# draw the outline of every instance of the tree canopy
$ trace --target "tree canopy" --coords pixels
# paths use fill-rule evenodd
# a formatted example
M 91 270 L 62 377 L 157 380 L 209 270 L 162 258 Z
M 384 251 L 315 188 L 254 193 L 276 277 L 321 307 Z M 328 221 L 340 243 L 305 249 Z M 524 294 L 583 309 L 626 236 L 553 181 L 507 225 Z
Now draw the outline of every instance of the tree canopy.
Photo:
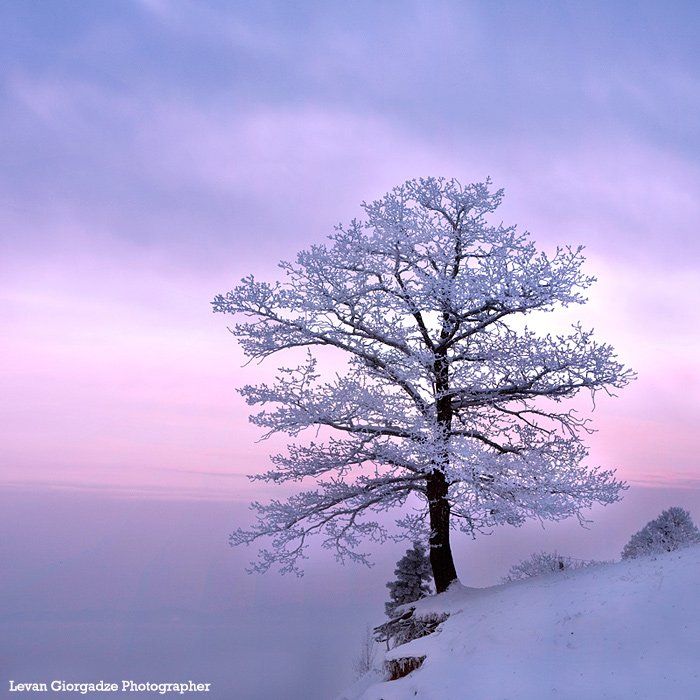
M 273 455 L 271 471 L 251 477 L 275 483 L 313 481 L 312 487 L 295 491 L 287 499 L 253 504 L 258 523 L 231 535 L 232 544 L 248 543 L 269 535 L 273 547 L 263 549 L 253 568 L 261 572 L 276 564 L 284 572 L 297 571 L 310 535 L 320 533 L 341 560 L 369 561 L 359 545 L 365 537 L 380 542 L 402 530 L 390 532 L 381 513 L 417 499 L 422 508 L 402 514 L 398 521 L 408 539 L 426 531 L 437 591 L 444 590 L 456 576 L 450 548 L 450 528 L 456 526 L 471 534 L 505 523 L 517 526 L 530 517 L 555 520 L 578 514 L 595 502 L 606 504 L 618 500 L 623 486 L 610 470 L 587 466 L 583 437 L 591 430 L 588 421 L 562 403 L 582 391 L 612 393 L 634 378 L 609 345 L 596 340 L 592 332 L 577 325 L 561 336 L 537 332 L 522 322 L 529 314 L 585 303 L 585 292 L 595 279 L 582 272 L 582 247 L 559 247 L 550 255 L 538 251 L 528 232 L 489 222 L 503 198 L 503 190 L 493 191 L 490 181 L 463 186 L 455 180 L 430 178 L 409 181 L 372 203 L 363 203 L 364 218 L 336 228 L 329 240 L 299 253 L 295 262 L 280 262 L 281 280 L 270 283 L 246 276 L 232 291 L 214 298 L 213 311 L 236 315 L 232 330 L 249 359 L 262 360 L 294 348 L 305 348 L 307 356 L 298 366 L 280 369 L 274 381 L 240 389 L 248 404 L 260 408 L 250 419 L 268 434 L 285 433 L 294 439 L 285 453 Z M 333 349 L 342 367 L 335 372 L 322 372 L 317 361 L 324 349 Z

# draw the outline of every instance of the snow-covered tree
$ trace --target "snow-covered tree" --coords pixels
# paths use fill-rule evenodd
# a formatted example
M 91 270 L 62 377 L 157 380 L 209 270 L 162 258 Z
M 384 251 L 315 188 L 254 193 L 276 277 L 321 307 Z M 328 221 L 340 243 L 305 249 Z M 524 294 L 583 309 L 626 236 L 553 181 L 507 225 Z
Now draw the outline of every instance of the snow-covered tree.
M 397 535 L 378 514 L 409 504 L 422 508 L 397 519 L 407 539 L 426 532 L 437 592 L 444 591 L 456 577 L 449 532 L 455 525 L 471 535 L 499 524 L 521 525 L 529 516 L 559 521 L 597 502 L 607 504 L 619 500 L 622 485 L 611 471 L 585 465 L 587 450 L 581 438 L 591 430 L 586 419 L 561 404 L 582 390 L 610 392 L 626 385 L 634 375 L 618 361 L 611 346 L 596 341 L 591 331 L 575 326 L 562 335 L 538 333 L 522 322 L 528 314 L 586 302 L 584 292 L 595 279 L 582 273 L 582 248 L 563 247 L 548 255 L 537 250 L 528 233 L 488 221 L 504 196 L 487 182 L 463 186 L 454 180 L 428 178 L 406 182 L 376 201 L 363 204 L 365 219 L 338 226 L 328 242 L 299 253 L 295 262 L 280 263 L 283 279 L 273 284 L 246 277 L 231 291 L 214 299 L 213 310 L 238 317 L 232 329 L 248 358 L 259 361 L 286 350 L 305 348 L 309 354 L 299 366 L 280 370 L 276 380 L 240 390 L 249 405 L 262 407 L 251 419 L 269 435 L 282 432 L 299 439 L 284 453 L 272 456 L 273 469 L 253 478 L 278 483 L 312 480 L 314 487 L 294 491 L 287 500 L 253 504 L 258 523 L 231 535 L 231 544 L 249 543 L 269 535 L 273 547 L 263 549 L 252 570 L 264 571 L 273 565 L 297 573 L 311 534 L 322 533 L 324 546 L 334 549 L 339 560 L 369 561 L 358 548 L 363 537 L 378 542 Z M 319 361 L 341 363 L 337 372 L 322 371 Z M 312 438 L 301 441 L 307 428 Z
M 397 563 L 394 571 L 395 579 L 385 584 L 389 591 L 389 601 L 385 603 L 385 613 L 390 618 L 394 617 L 399 606 L 419 600 L 432 592 L 431 586 L 432 576 L 430 562 L 424 546 L 419 542 L 414 542 L 413 547 L 407 550 Z
M 694 523 L 689 512 L 679 507 L 672 507 L 663 512 L 655 519 L 647 523 L 641 530 L 634 534 L 624 548 L 621 554 L 622 559 L 626 559 L 668 551 L 672 551 L 686 545 L 700 543 L 700 532 Z
M 533 554 L 528 558 L 512 566 L 509 570 L 507 575 L 501 579 L 502 583 L 506 583 L 560 571 L 582 568 L 599 563 L 595 561 L 588 561 L 576 559 L 556 553 L 539 552 Z
M 385 613 L 390 620 L 376 629 L 377 639 L 393 646 L 407 642 L 431 632 L 436 626 L 433 621 L 417 619 L 412 615 L 402 615 L 399 611 L 400 606 L 412 603 L 432 593 L 431 584 L 432 580 L 431 565 L 423 543 L 414 542 L 413 547 L 407 550 L 397 563 L 394 572 L 396 578 L 385 585 L 389 590 L 389 600 L 385 604 Z

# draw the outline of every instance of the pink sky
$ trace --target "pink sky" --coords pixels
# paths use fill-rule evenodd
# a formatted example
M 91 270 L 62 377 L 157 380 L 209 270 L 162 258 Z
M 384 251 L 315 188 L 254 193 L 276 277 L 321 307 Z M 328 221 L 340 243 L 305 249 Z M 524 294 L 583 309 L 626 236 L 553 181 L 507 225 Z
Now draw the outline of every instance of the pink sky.
M 699 486 L 700 472 L 694 436 L 700 401 L 698 223 L 700 219 L 700 171 L 691 109 L 698 106 L 694 49 L 682 43 L 666 54 L 639 53 L 631 39 L 577 37 L 574 45 L 552 42 L 553 58 L 543 56 L 519 33 L 517 17 L 501 19 L 482 6 L 468 11 L 448 2 L 427 19 L 416 4 L 395 26 L 421 50 L 406 58 L 399 41 L 378 42 L 375 25 L 328 34 L 346 15 L 337 7 L 323 11 L 301 31 L 294 15 L 152 2 L 133 5 L 120 16 L 105 10 L 73 23 L 61 18 L 40 54 L 28 55 L 20 39 L 7 49 L 2 119 L 10 142 L 0 214 L 0 319 L 5 333 L 0 353 L 2 479 L 4 483 L 244 499 L 261 493 L 241 476 L 265 468 L 270 445 L 260 444 L 235 387 L 261 377 L 259 367 L 241 368 L 242 358 L 223 318 L 210 313 L 209 300 L 248 273 L 272 278 L 276 261 L 322 239 L 337 221 L 351 219 L 360 203 L 413 176 L 444 175 L 470 181 L 490 175 L 508 194 L 500 216 L 530 230 L 542 246 L 584 242 L 589 254 L 588 271 L 600 278 L 588 306 L 575 314 L 615 346 L 640 379 L 616 400 L 600 400 L 591 458 L 634 482 Z M 42 20 L 17 13 L 11 18 L 16 37 L 43 35 Z M 428 95 L 432 65 L 436 89 L 463 79 L 450 104 L 441 91 Z M 554 12 L 549 21 L 568 31 L 575 19 Z M 509 45 L 512 55 L 498 54 L 494 41 Z M 444 41 L 452 46 L 451 62 L 443 64 Z M 687 111 L 667 112 L 669 98 Z M 631 33 L 645 34 L 645 26 L 628 26 Z M 453 29 L 445 37 L 439 30 L 445 21 Z M 608 23 L 627 21 L 613 11 Z M 143 52 L 150 42 L 159 60 Z

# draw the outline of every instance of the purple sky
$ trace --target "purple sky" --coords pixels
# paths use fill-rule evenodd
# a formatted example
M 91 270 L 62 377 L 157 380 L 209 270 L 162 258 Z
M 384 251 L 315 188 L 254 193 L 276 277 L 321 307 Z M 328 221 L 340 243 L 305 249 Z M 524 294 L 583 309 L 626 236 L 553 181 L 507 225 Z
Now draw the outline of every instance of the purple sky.
M 0 560 L 9 562 L 0 575 L 0 653 L 6 672 L 25 679 L 131 675 L 168 681 L 182 671 L 216 684 L 212 699 L 325 698 L 347 683 L 365 625 L 381 622 L 385 584 L 404 545 L 384 546 L 373 569 L 337 566 L 314 544 L 305 579 L 245 576 L 244 563 L 253 552 L 227 548 L 226 534 L 247 519 L 246 501 L 274 492 L 268 485 L 250 485 L 243 475 L 266 468 L 270 444 L 259 444 L 236 388 L 270 370 L 241 366 L 243 359 L 221 316 L 211 314 L 209 301 L 245 274 L 274 278 L 278 259 L 291 257 L 358 213 L 359 204 L 414 176 L 442 175 L 468 182 L 490 176 L 507 191 L 500 217 L 530 230 L 545 250 L 565 242 L 588 246 L 588 271 L 599 278 L 588 305 L 563 320 L 580 319 L 613 345 L 640 377 L 615 400 L 601 400 L 594 416 L 599 431 L 591 440 L 593 462 L 617 469 L 632 485 L 621 504 L 595 510 L 590 531 L 573 520 L 546 527 L 501 528 L 492 537 L 453 539 L 460 577 L 466 585 L 492 585 L 515 562 L 542 548 L 588 559 L 615 559 L 630 534 L 669 505 L 682 505 L 700 519 L 700 467 L 696 440 L 700 400 L 700 113 L 700 8 L 696 2 L 398 2 L 206 2 L 53 0 L 0 3 L 0 324 Z
M 241 475 L 265 467 L 269 445 L 259 444 L 235 387 L 260 375 L 255 368 L 241 369 L 241 356 L 221 317 L 210 315 L 209 300 L 248 273 L 274 277 L 275 263 L 329 234 L 333 223 L 355 216 L 360 200 L 374 198 L 409 177 L 446 174 L 468 182 L 489 175 L 507 191 L 502 220 L 528 228 L 545 249 L 560 243 L 586 243 L 590 272 L 600 277 L 589 305 L 575 314 L 615 346 L 640 377 L 618 400 L 600 402 L 592 458 L 633 481 L 697 488 L 700 481 L 695 433 L 699 405 L 700 253 L 699 12 L 696 4 L 621 3 L 195 3 L 146 0 L 132 3 L 4 3 L 0 12 L 5 38 L 0 49 L 1 76 L 0 315 L 4 331 L 0 362 L 2 480 L 7 484 L 90 488 L 102 491 L 248 500 L 254 490 Z

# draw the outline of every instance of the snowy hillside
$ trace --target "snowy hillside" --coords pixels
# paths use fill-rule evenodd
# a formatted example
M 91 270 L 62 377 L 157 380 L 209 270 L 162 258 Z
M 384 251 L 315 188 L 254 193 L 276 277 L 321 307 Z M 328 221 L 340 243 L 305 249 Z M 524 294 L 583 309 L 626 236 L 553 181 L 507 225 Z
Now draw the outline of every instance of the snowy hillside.
M 667 554 L 549 575 L 485 589 L 471 589 L 456 585 L 447 592 L 418 602 L 417 612 L 448 612 L 451 616 L 435 633 L 389 651 L 386 658 L 426 657 L 422 666 L 405 677 L 388 683 L 366 676 L 340 698 L 347 700 L 389 700 L 413 698 L 483 700 L 541 700 L 549 697 L 570 700 L 611 699 L 700 699 L 700 545 Z

